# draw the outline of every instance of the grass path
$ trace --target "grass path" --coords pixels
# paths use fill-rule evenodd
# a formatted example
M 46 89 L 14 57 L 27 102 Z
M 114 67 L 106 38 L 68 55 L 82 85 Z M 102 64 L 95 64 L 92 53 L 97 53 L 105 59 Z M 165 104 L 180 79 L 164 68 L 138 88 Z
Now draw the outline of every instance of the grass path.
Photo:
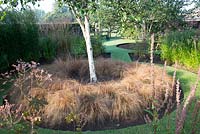
M 104 41 L 103 44 L 104 48 L 105 46 L 105 50 L 107 53 L 111 53 L 111 57 L 113 60 L 117 60 L 127 62 L 131 62 L 131 59 L 128 53 L 132 52 L 132 50 L 125 49 L 117 47 L 117 45 L 125 43 L 133 43 L 137 42 L 135 40 L 125 39 L 112 39 L 109 41 Z

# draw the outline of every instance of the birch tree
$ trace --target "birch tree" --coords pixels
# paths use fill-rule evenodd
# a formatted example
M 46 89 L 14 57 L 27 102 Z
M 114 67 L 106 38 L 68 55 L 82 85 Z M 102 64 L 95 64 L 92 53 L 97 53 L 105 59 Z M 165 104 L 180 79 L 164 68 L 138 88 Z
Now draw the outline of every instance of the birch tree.
M 97 82 L 97 77 L 95 71 L 94 61 L 93 54 L 93 49 L 91 44 L 90 31 L 90 27 L 89 18 L 90 14 L 94 13 L 97 7 L 97 2 L 94 0 L 58 0 L 58 1 L 61 5 L 63 4 L 67 4 L 69 8 L 70 8 L 81 28 L 86 44 L 88 59 L 89 66 L 90 78 L 90 82 L 93 83 Z

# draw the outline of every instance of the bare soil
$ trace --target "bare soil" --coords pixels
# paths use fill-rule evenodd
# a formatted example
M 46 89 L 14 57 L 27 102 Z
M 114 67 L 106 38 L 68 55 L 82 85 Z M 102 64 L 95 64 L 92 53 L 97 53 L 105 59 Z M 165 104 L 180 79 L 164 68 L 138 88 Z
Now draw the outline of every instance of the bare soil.
M 132 61 L 145 62 L 149 63 L 150 61 L 150 54 L 143 54 L 129 53 L 129 55 Z M 153 54 L 155 55 L 154 56 L 153 62 L 157 64 L 164 64 L 164 62 L 160 57 L 160 55 Z
M 126 49 L 135 50 L 142 50 L 140 51 L 145 50 L 143 51 L 147 50 L 149 45 L 145 42 L 138 42 L 136 43 L 126 43 L 117 45 L 117 47 Z

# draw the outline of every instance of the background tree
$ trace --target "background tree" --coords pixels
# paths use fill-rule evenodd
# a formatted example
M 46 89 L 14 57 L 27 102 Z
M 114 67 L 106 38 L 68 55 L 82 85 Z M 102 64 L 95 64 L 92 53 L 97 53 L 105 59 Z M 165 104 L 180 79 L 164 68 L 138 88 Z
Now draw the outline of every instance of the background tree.
M 132 23 L 131 21 L 130 23 L 130 16 L 131 18 L 130 13 L 133 14 L 132 12 L 136 12 L 134 11 L 136 8 L 136 1 L 132 0 L 121 1 L 119 0 L 111 0 L 109 1 L 104 1 L 104 8 L 105 6 L 108 10 L 113 11 L 112 14 L 113 12 L 113 16 L 115 19 L 115 24 L 117 24 L 119 29 L 119 33 L 121 33 L 126 30 L 126 28 L 134 27 Z M 103 19 L 109 19 L 107 20 L 108 22 L 110 18 L 106 17 Z M 106 15 L 105 13 L 104 15 Z
M 110 0 L 107 5 L 111 8 L 115 9 L 117 13 L 117 17 L 122 29 L 121 30 L 122 32 L 127 31 L 131 29 L 135 35 L 136 31 L 138 35 L 139 36 L 144 40 L 150 39 L 151 44 L 150 47 L 150 56 L 151 64 L 153 67 L 154 42 L 155 44 L 155 33 L 163 32 L 167 29 L 171 29 L 176 28 L 179 24 L 179 23 L 183 21 L 184 11 L 183 7 L 184 7 L 186 3 L 184 1 L 180 0 L 158 0 L 128 0 L 124 1 L 118 0 Z M 151 71 L 152 77 L 153 75 L 153 71 Z
M 102 0 L 98 2 L 98 8 L 96 9 L 96 13 L 91 15 L 90 18 L 91 18 L 91 22 L 92 24 L 95 29 L 95 33 L 102 34 L 105 32 L 107 32 L 107 34 L 110 38 L 111 37 L 111 33 L 114 31 L 118 31 L 118 26 L 117 19 L 119 18 L 116 18 L 116 11 L 112 8 L 108 7 L 106 4 L 107 1 L 103 0 Z
M 145 0 L 130 0 L 124 1 L 116 0 L 112 0 L 108 2 L 108 5 L 112 8 L 114 8 L 117 13 L 117 17 L 122 29 L 121 30 L 121 31 L 125 31 L 129 29 L 130 29 L 130 27 L 136 31 L 143 33 L 143 39 L 146 39 L 148 34 L 150 35 L 150 33 L 155 32 L 163 31 L 168 28 L 172 29 L 172 28 L 176 27 L 177 23 L 182 21 L 184 12 L 183 7 L 185 6 L 185 2 L 181 0 L 173 1 L 175 0 L 164 0 L 160 1 L 154 0 L 149 1 Z
M 58 2 L 57 1 L 54 5 L 54 10 L 51 12 L 47 13 L 45 17 L 44 18 L 44 22 L 58 22 L 56 23 L 60 22 L 58 23 L 74 22 L 75 20 L 74 16 L 73 15 L 69 9 L 66 5 L 61 6 L 60 7 Z
M 6 15 L 6 10 L 15 8 L 19 5 L 21 5 L 21 9 L 23 10 L 23 9 L 27 8 L 27 4 L 32 3 L 34 5 L 39 1 L 41 0 L 0 0 L 0 7 L 2 12 L 0 12 L 0 20 L 3 20 Z M 39 4 L 38 5 L 39 7 Z

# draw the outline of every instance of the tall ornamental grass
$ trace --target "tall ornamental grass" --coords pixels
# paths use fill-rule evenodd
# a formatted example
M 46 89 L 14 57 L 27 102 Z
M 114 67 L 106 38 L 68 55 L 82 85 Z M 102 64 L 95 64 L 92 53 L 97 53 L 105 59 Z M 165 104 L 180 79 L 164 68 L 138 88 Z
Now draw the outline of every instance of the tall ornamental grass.
M 200 35 L 198 30 L 186 30 L 184 31 L 177 31 L 171 32 L 164 36 L 161 40 L 161 49 L 162 53 L 161 55 L 163 59 L 164 59 L 170 63 L 175 63 L 176 60 L 179 64 L 184 66 L 189 69 L 197 70 L 200 64 Z

